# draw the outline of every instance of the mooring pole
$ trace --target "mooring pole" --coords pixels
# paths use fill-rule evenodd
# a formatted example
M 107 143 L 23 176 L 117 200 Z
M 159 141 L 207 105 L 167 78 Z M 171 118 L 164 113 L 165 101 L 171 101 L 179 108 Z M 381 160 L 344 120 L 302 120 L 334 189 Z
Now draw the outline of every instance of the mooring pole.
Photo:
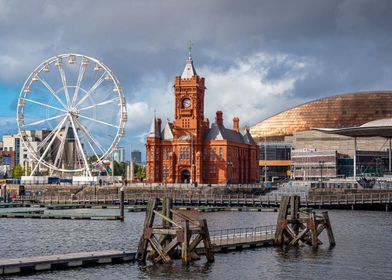
M 7 185 L 5 183 L 4 185 L 4 203 L 8 203 L 7 189 Z
M 120 189 L 120 217 L 121 221 L 124 221 L 124 202 L 125 194 L 124 187 L 123 185 Z

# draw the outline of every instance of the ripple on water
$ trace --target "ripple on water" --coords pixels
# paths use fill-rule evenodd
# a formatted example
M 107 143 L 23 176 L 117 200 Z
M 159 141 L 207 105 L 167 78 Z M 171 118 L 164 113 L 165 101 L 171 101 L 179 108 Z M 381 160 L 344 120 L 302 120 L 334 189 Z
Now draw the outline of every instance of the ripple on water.
M 217 255 L 215 264 L 207 264 L 203 258 L 189 267 L 183 267 L 180 260 L 168 265 L 155 265 L 139 266 L 135 264 L 112 265 L 63 271 L 57 271 L 25 276 L 15 277 L 22 279 L 126 279 L 134 278 L 141 279 L 249 279 L 313 279 L 317 278 L 328 279 L 390 279 L 392 272 L 390 261 L 392 257 L 392 249 L 390 242 L 392 235 L 392 213 L 356 211 L 329 211 L 337 244 L 335 248 L 329 250 L 325 233 L 321 238 L 326 244 L 315 250 L 309 247 L 286 250 L 272 247 Z M 135 251 L 144 220 L 144 213 L 127 213 L 125 222 L 113 221 L 63 220 L 0 219 L 0 257 L 4 258 L 113 249 Z M 226 212 L 204 213 L 193 212 L 198 218 L 207 218 L 210 229 L 254 226 L 274 224 L 276 220 L 276 213 L 256 212 Z M 85 213 L 117 214 L 118 210 L 103 210 L 79 209 L 74 211 Z

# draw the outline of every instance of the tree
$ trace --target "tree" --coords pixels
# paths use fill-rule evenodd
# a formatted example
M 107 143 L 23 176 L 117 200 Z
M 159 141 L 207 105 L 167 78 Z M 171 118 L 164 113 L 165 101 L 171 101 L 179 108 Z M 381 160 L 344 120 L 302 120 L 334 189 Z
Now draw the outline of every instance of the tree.
M 146 177 L 146 168 L 144 166 L 140 165 L 139 165 L 137 170 L 136 177 L 139 179 L 145 179 Z
M 24 171 L 21 165 L 19 164 L 17 164 L 14 168 L 12 172 L 13 179 L 14 178 L 20 178 L 24 175 Z

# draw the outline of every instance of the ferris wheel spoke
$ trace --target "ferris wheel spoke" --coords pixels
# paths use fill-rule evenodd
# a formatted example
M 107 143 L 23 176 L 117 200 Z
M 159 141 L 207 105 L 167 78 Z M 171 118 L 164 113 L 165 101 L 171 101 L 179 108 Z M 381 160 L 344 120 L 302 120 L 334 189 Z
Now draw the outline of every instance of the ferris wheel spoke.
M 88 134 L 80 123 L 76 118 L 75 121 L 78 125 L 82 132 L 84 136 L 84 137 L 89 145 L 94 154 L 97 159 L 98 162 L 100 158 L 93 146 L 93 144 L 89 141 L 92 141 L 94 143 L 93 139 Z M 99 148 L 100 148 L 96 143 L 95 145 Z M 102 149 L 101 151 L 103 152 Z
M 117 129 L 120 127 L 106 122 L 102 121 L 92 118 L 79 114 L 78 116 L 85 119 L 98 123 L 103 124 Z
M 37 169 L 44 158 L 48 152 L 54 141 L 57 137 L 61 129 L 68 117 L 68 114 L 58 126 L 57 126 L 53 137 L 44 151 L 44 152 L 39 159 L 36 166 L 34 168 L 31 174 L 34 174 Z
M 105 79 L 106 72 L 104 72 L 101 76 L 95 83 L 87 92 L 78 102 L 76 105 L 76 107 L 82 103 L 98 88 L 102 83 Z
M 76 127 L 72 116 L 70 116 L 70 120 L 71 124 L 74 134 L 76 140 L 78 145 L 77 145 L 82 156 L 85 166 L 88 176 L 91 177 L 91 174 L 89 166 L 84 152 L 83 149 L 82 145 L 80 141 Z
M 64 70 L 62 66 L 62 63 L 60 63 L 59 62 L 58 67 L 60 74 L 64 90 L 65 97 L 66 97 L 67 106 L 69 107 L 71 105 L 70 103 L 70 99 L 67 84 L 67 82 Z
M 54 162 L 54 166 L 58 166 L 57 165 L 59 161 L 61 164 L 62 157 L 64 153 L 64 148 L 65 142 L 67 138 L 68 130 L 69 126 L 69 122 L 67 122 L 65 128 L 63 137 L 62 137 L 60 145 L 58 150 L 57 151 L 56 157 Z
M 41 77 L 40 78 L 37 74 L 37 77 L 39 80 L 51 93 L 59 102 L 63 107 L 65 109 L 67 109 L 67 107 L 61 99 L 50 85 Z
M 83 77 L 87 67 L 86 66 L 83 62 L 82 62 L 79 69 L 79 73 L 78 75 L 77 82 L 73 97 L 72 101 L 72 105 L 75 105 L 75 103 L 77 99 L 79 91 Z
M 67 111 L 63 109 L 49 105 L 50 104 L 47 104 L 37 101 L 26 98 L 24 100 L 35 104 L 43 106 L 49 108 L 60 111 L 67 113 Z
M 49 141 L 58 128 L 62 126 L 62 122 L 61 120 L 53 130 L 52 128 L 52 130 L 40 143 L 37 147 L 37 151 L 38 151 L 42 148 L 43 148 L 45 144 Z M 66 120 L 68 116 L 69 115 L 65 115 L 67 116 L 63 119 Z
M 76 122 L 81 129 L 88 137 L 98 148 L 104 156 L 105 152 L 101 144 L 96 140 L 95 139 L 92 135 L 88 130 L 79 120 L 75 119 Z
M 60 118 L 66 116 L 66 112 L 65 114 L 62 114 L 51 117 L 38 121 L 32 123 L 24 124 L 24 127 L 28 126 L 32 126 L 47 122 L 48 121 Z
M 84 107 L 79 109 L 79 111 L 87 110 L 101 106 L 108 104 L 113 103 L 120 99 L 120 97 L 118 97 L 108 100 L 104 101 L 100 103 L 95 104 L 90 106 Z

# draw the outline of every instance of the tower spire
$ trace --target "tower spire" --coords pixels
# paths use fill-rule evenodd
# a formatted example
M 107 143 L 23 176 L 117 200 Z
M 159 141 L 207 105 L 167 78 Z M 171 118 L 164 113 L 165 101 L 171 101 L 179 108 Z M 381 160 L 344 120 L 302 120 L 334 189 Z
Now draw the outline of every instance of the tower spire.
M 192 78 L 192 77 L 197 75 L 196 71 L 193 64 L 192 55 L 192 42 L 190 39 L 189 44 L 189 48 L 188 46 L 189 53 L 187 62 L 184 70 L 181 76 L 182 79 L 188 79 Z
M 192 60 L 192 55 L 191 57 L 192 51 L 192 42 L 190 39 L 189 43 L 189 47 L 188 50 L 189 48 L 189 53 L 188 60 Z

